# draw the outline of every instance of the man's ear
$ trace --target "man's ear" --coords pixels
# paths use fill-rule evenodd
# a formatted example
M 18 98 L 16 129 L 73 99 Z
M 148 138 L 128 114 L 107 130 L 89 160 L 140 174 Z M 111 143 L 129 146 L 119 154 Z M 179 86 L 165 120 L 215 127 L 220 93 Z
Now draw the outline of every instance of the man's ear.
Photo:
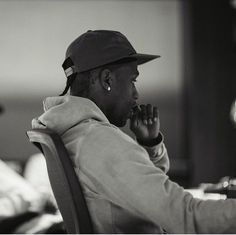
M 101 85 L 105 90 L 110 91 L 112 87 L 112 74 L 111 70 L 107 69 L 103 69 L 100 74 L 100 79 Z

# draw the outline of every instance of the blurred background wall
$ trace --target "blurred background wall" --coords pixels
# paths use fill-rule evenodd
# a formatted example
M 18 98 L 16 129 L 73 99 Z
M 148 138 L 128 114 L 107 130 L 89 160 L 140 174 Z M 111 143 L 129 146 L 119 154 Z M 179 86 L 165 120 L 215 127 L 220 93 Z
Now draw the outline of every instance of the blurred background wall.
M 58 95 L 63 89 L 65 85 L 65 77 L 61 67 L 68 44 L 78 36 L 90 29 L 110 29 L 120 31 L 126 35 L 137 51 L 147 53 L 160 54 L 161 58 L 139 67 L 140 74 L 137 85 L 140 95 L 140 103 L 151 103 L 158 106 L 161 120 L 161 129 L 165 136 L 165 140 L 171 162 L 170 177 L 185 186 L 196 185 L 202 182 L 216 182 L 221 177 L 228 174 L 233 175 L 235 171 L 235 132 L 229 120 L 229 108 L 235 93 L 234 70 L 233 27 L 235 11 L 230 1 L 142 0 L 63 0 L 0 0 L 0 68 L 0 103 L 4 105 L 6 111 L 0 117 L 0 154 L 2 159 L 9 160 L 14 159 L 24 163 L 30 155 L 38 151 L 27 141 L 25 131 L 31 128 L 31 119 L 42 113 L 42 101 L 45 97 Z M 123 130 L 130 134 L 128 126 Z
M 145 102 L 154 102 L 159 106 L 163 129 L 166 125 L 175 136 L 171 141 L 171 152 L 180 154 L 178 144 L 174 139 L 178 139 L 176 114 L 179 103 L 179 92 L 181 85 L 181 26 L 180 3 L 176 1 L 123 1 L 91 0 L 87 1 L 37 0 L 33 1 L 25 0 L 0 1 L 1 52 L 0 57 L 1 70 L 0 77 L 1 84 L 0 88 L 1 102 L 5 107 L 5 112 L 1 119 L 0 148 L 2 158 L 18 159 L 23 161 L 29 157 L 35 150 L 28 142 L 25 135 L 25 131 L 30 128 L 30 123 L 32 118 L 42 113 L 42 99 L 47 96 L 58 95 L 63 89 L 65 85 L 65 77 L 61 67 L 66 49 L 70 42 L 78 36 L 90 29 L 110 29 L 120 31 L 126 35 L 138 51 L 147 53 L 160 54 L 161 58 L 139 68 L 140 72 L 138 87 L 141 97 L 145 97 Z M 171 95 L 171 100 L 167 99 L 166 93 Z
M 184 80 L 183 82 L 185 115 L 185 142 L 187 147 L 186 151 L 191 160 L 192 168 L 191 176 L 193 185 L 197 185 L 201 182 L 217 182 L 218 179 L 226 175 L 236 177 L 236 130 L 233 126 L 230 120 L 229 115 L 232 103 L 236 96 L 236 4 L 236 0 L 196 1 L 183 1 L 183 24 L 183 39 L 184 45 L 183 52 L 183 58 L 184 64 L 183 68 Z

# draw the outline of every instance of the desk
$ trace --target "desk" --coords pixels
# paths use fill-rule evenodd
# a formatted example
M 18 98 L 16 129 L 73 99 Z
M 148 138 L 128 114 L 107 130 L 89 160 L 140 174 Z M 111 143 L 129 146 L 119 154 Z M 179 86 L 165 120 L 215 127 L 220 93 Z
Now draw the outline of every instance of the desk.
M 185 191 L 186 191 L 193 195 L 194 198 L 198 198 L 203 200 L 207 200 L 209 199 L 214 200 L 225 199 L 227 198 L 225 194 L 211 193 L 204 193 L 204 190 L 202 189 L 196 188 L 192 188 L 194 189 L 185 189 Z

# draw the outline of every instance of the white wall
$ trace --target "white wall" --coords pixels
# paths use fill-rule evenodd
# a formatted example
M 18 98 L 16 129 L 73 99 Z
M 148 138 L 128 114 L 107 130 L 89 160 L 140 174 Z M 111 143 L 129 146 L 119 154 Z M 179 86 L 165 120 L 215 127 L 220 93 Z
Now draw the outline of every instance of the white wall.
M 118 30 L 125 34 L 138 52 L 160 54 L 161 58 L 139 67 L 140 74 L 137 85 L 142 102 L 149 102 L 158 105 L 160 112 L 162 130 L 165 135 L 165 140 L 170 156 L 176 157 L 181 156 L 181 106 L 180 93 L 182 84 L 181 75 L 182 60 L 181 33 L 181 0 L 142 0 L 109 0 L 89 0 L 83 1 L 63 0 L 0 0 L 0 101 L 5 107 L 6 111 L 0 118 L 0 157 L 6 159 L 18 159 L 25 160 L 36 150 L 27 140 L 25 131 L 31 128 L 30 124 L 32 119 L 42 113 L 42 98 L 59 94 L 65 87 L 65 76 L 61 67 L 68 44 L 78 36 L 90 29 L 107 29 Z
M 90 29 L 110 29 L 120 31 L 126 35 L 137 51 L 147 53 L 160 54 L 162 58 L 140 67 L 140 78 L 145 78 L 140 80 L 138 85 L 142 91 L 158 90 L 161 91 L 177 91 L 181 85 L 181 47 L 180 40 L 181 28 L 180 2 L 176 0 L 164 0 L 160 1 L 156 0 L 126 0 L 89 0 L 85 1 L 59 0 L 0 0 L 0 97 L 4 97 L 35 96 L 47 94 L 57 94 L 64 88 L 65 78 L 61 67 L 64 57 L 65 51 L 69 43 L 79 35 Z

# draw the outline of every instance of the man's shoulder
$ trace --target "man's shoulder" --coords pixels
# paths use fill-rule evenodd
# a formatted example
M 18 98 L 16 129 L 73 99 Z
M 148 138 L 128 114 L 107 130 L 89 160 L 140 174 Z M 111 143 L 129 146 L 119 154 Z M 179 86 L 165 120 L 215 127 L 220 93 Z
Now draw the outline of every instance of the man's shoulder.
M 92 128 L 91 128 L 89 133 L 87 137 L 89 139 L 93 139 L 94 142 L 101 143 L 103 146 L 104 144 L 111 145 L 118 145 L 120 146 L 128 144 L 133 144 L 137 145 L 137 142 L 132 138 L 117 127 L 109 123 L 105 123 L 97 122 L 93 124 L 92 123 Z
M 106 156 L 110 158 L 114 158 L 118 157 L 120 159 L 124 156 L 126 156 L 130 154 L 133 155 L 135 150 L 135 154 L 147 154 L 145 150 L 132 138 L 117 127 L 107 123 L 94 123 L 93 127 L 90 130 L 88 134 L 84 140 L 83 150 L 87 153 L 93 153 L 97 156 L 102 155 L 101 158 L 106 158 Z
M 98 123 L 100 124 L 94 124 L 89 133 L 85 138 L 81 147 L 80 155 L 80 159 L 83 163 L 83 167 L 90 170 L 92 172 L 96 171 L 100 172 L 105 171 L 112 171 L 111 169 L 115 168 L 116 170 L 121 169 L 129 162 L 136 162 L 144 164 L 150 164 L 149 156 L 148 155 L 144 148 L 140 146 L 137 142 L 128 135 L 122 131 L 118 128 L 111 125 Z

